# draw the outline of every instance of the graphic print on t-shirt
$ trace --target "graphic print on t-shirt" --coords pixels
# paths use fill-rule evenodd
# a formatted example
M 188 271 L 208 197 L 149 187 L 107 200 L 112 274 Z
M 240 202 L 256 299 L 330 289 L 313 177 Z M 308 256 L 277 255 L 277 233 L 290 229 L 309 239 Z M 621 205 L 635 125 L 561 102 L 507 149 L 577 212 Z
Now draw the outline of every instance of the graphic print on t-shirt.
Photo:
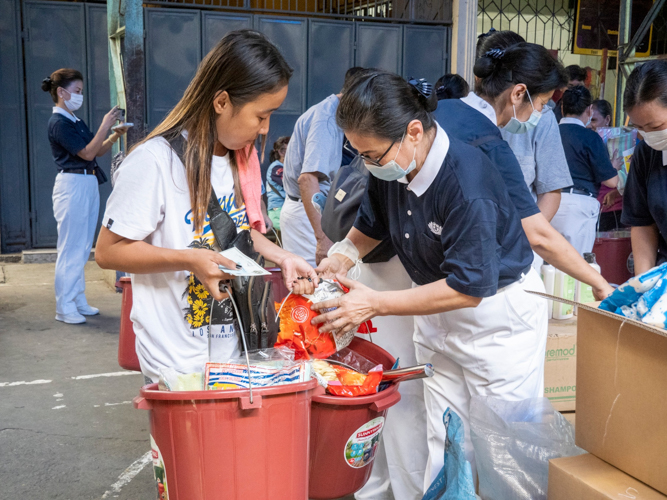
M 187 298 L 187 306 L 184 310 L 184 319 L 189 325 L 193 336 L 200 336 L 211 335 L 211 339 L 230 339 L 236 337 L 235 318 L 233 308 L 230 300 L 226 299 L 220 302 L 214 300 L 204 286 L 191 272 L 183 296 Z M 215 240 L 207 215 L 201 232 L 195 232 L 192 217 L 191 209 L 185 216 L 186 223 L 192 226 L 193 240 L 187 248 L 204 249 L 216 251 L 214 247 Z M 238 230 L 250 229 L 247 217 L 245 205 L 235 206 L 235 198 L 233 192 L 228 197 L 224 196 L 218 200 L 221 206 L 232 218 L 236 224 Z

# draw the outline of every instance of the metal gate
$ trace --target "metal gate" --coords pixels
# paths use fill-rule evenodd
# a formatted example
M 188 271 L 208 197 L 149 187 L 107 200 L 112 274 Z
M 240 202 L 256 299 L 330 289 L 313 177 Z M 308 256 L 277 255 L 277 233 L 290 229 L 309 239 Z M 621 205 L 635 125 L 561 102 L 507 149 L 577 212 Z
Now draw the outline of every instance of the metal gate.
M 272 144 L 280 135 L 291 135 L 296 119 L 308 108 L 341 89 L 346 71 L 352 66 L 378 67 L 407 76 L 424 77 L 434 82 L 449 69 L 449 27 L 346 21 L 261 15 L 236 15 L 192 9 L 162 9 L 146 8 L 145 12 L 148 122 L 149 129 L 157 125 L 177 102 L 195 73 L 200 60 L 227 32 L 241 28 L 252 28 L 262 32 L 278 46 L 294 70 L 287 97 L 281 108 L 272 117 L 268 144 Z
M 269 144 L 281 135 L 290 135 L 297 118 L 309 107 L 341 89 L 346 70 L 353 65 L 380 67 L 408 76 L 425 77 L 433 82 L 449 69 L 450 27 L 428 21 L 426 25 L 332 19 L 327 18 L 283 17 L 268 13 L 223 12 L 198 8 L 161 7 L 145 7 L 146 97 L 148 128 L 154 127 L 180 99 L 203 56 L 229 31 L 247 27 L 261 31 L 279 47 L 294 70 L 287 99 L 272 119 Z M 4 117 L 0 124 L 0 228 L 2 252 L 13 252 L 28 248 L 54 247 L 58 238 L 51 198 L 56 171 L 47 136 L 47 125 L 53 105 L 49 95 L 40 90 L 41 80 L 60 67 L 77 67 L 84 75 L 84 106 L 76 113 L 95 133 L 110 105 L 106 4 L 43 0 L 0 0 L 0 85 L 0 109 Z M 108 182 L 101 187 L 101 218 L 110 189 Z M 97 160 L 108 173 L 110 155 Z
M 51 196 L 57 170 L 53 162 L 47 134 L 47 124 L 52 112 L 53 103 L 49 95 L 40 89 L 41 80 L 55 70 L 64 67 L 79 69 L 84 74 L 84 104 L 77 114 L 95 134 L 104 115 L 110 107 L 106 13 L 106 6 L 89 4 L 27 0 L 23 4 L 24 48 L 28 135 L 29 139 L 29 158 L 32 246 L 37 248 L 44 247 L 55 247 L 57 239 L 57 228 L 53 213 Z M 109 184 L 101 185 L 102 214 L 110 189 Z M 105 171 L 109 171 L 110 159 L 108 155 L 97 160 Z

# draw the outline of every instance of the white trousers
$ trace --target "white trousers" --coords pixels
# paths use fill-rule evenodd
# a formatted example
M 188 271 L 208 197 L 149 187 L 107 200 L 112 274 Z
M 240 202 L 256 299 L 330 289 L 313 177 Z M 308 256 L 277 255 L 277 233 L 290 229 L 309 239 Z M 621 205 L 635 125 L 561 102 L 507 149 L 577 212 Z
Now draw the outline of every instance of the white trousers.
M 283 247 L 286 250 L 302 257 L 312 266 L 316 267 L 316 251 L 317 243 L 314 232 L 309 220 L 302 202 L 297 202 L 286 197 L 280 216 L 280 223 Z
M 589 196 L 569 193 L 562 193 L 560 205 L 558 210 L 551 222 L 552 226 L 565 237 L 565 238 L 581 255 L 592 251 L 595 242 L 596 230 L 600 208 L 600 204 L 597 199 Z
M 469 426 L 470 398 L 475 395 L 490 396 L 512 401 L 543 396 L 544 376 L 544 360 L 547 336 L 547 301 L 524 290 L 544 292 L 543 282 L 532 267 L 523 281 L 509 286 L 492 297 L 486 298 L 475 308 L 468 308 L 427 316 L 416 316 L 415 344 L 419 363 L 431 363 L 436 371 L 433 378 L 424 379 L 429 456 L 423 489 L 429 486 L 444 465 L 444 445 L 446 433 L 442 418 L 448 406 L 459 415 L 464 423 L 466 458 L 471 464 L 476 478 L 476 470 Z
M 423 495 L 423 481 L 428 455 L 423 380 L 416 380 L 400 384 L 401 401 L 389 410 L 380 447 L 373 463 L 373 469 L 368 482 L 355 496 L 356 500 L 420 500 Z M 373 324 L 378 330 L 372 337 L 372 341 L 399 359 L 401 368 L 417 365 L 413 339 L 414 321 L 413 316 L 374 317 Z M 413 283 L 396 255 L 388 263 L 362 264 L 358 281 L 378 291 L 401 290 L 410 289 Z M 368 335 L 359 336 L 369 341 Z
M 65 315 L 77 312 L 77 307 L 86 306 L 84 268 L 91 251 L 97 223 L 100 203 L 98 183 L 95 175 L 61 173 L 57 174 L 54 186 L 52 199 L 58 234 L 57 245 L 57 257 L 55 275 L 56 313 Z

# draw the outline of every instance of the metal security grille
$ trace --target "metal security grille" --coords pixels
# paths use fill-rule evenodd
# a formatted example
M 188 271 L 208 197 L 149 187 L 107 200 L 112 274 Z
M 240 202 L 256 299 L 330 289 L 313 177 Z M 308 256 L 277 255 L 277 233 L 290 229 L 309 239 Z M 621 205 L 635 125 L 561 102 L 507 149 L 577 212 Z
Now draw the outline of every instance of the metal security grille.
M 553 50 L 571 50 L 575 11 L 570 5 L 576 3 L 566 0 L 478 0 L 478 34 L 485 33 L 492 27 L 498 30 L 510 30 L 520 34 L 529 42 L 539 44 Z
M 651 41 L 651 46 L 650 55 L 660 55 L 667 54 L 667 7 L 663 7 L 657 16 L 653 24 L 653 27 Z
M 405 22 L 417 22 L 421 24 L 428 24 L 447 25 L 451 24 L 452 0 L 145 0 L 144 5 L 187 7 L 232 11 L 241 11 L 255 13 L 290 14 L 313 17 L 325 17 L 346 20 L 363 20 Z

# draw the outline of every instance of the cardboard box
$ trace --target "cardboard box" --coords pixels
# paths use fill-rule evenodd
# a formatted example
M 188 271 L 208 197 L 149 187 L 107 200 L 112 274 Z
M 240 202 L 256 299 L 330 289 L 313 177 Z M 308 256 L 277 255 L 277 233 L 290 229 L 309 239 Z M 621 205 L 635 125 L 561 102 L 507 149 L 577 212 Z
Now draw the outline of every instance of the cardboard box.
M 577 445 L 626 473 L 667 495 L 667 331 L 657 328 L 579 303 L 577 326 L 577 366 L 576 389 L 577 395 L 575 436 Z
M 663 500 L 667 497 L 591 454 L 585 454 L 577 456 L 553 459 L 549 463 L 548 500 L 585 500 L 622 499 L 627 498 L 641 500 Z
M 549 334 L 545 354 L 545 381 L 544 396 L 548 398 L 557 411 L 575 411 L 576 399 L 576 355 L 577 351 L 576 320 L 567 320 L 563 321 L 551 320 L 549 324 Z

